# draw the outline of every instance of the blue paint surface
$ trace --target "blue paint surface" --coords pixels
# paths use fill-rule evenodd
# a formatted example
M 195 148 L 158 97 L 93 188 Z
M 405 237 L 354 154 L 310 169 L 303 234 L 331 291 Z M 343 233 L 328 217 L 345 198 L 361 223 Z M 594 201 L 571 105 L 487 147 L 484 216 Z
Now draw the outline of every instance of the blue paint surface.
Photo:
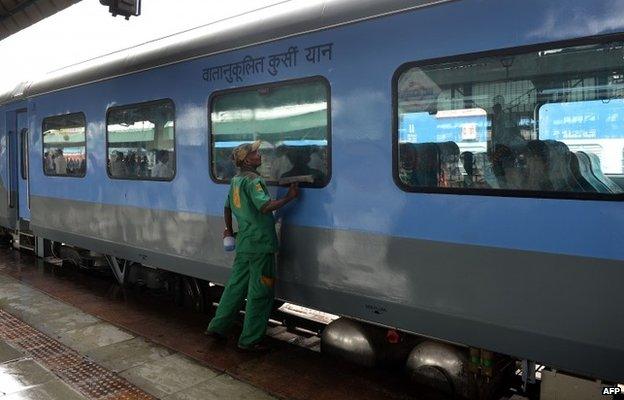
M 320 75 L 326 77 L 331 85 L 332 130 L 331 145 L 332 180 L 324 189 L 303 189 L 300 200 L 283 211 L 287 222 L 299 225 L 353 230 L 439 241 L 624 260 L 624 211 L 623 203 L 615 202 L 407 193 L 400 190 L 392 180 L 392 76 L 402 63 L 623 31 L 624 19 L 613 19 L 614 8 L 622 9 L 622 1 L 600 0 L 559 0 L 547 2 L 540 0 L 464 0 L 295 37 L 40 96 L 30 100 L 31 158 L 31 194 L 36 195 L 216 215 L 220 215 L 228 186 L 214 183 L 209 176 L 209 155 L 208 100 L 211 93 L 225 89 Z M 177 107 L 175 124 L 177 172 L 173 182 L 111 180 L 106 174 L 105 115 L 109 107 L 163 98 L 171 98 Z M 46 116 L 83 111 L 87 119 L 87 174 L 85 179 L 43 176 L 41 150 L 41 121 Z M 292 46 L 302 48 L 333 42 L 333 58 L 316 63 L 303 62 L 303 51 L 297 67 L 280 69 L 275 77 L 267 72 L 246 76 L 239 82 L 205 81 L 201 72 L 207 68 L 287 51 Z M 282 194 L 284 190 L 273 188 L 272 192 Z

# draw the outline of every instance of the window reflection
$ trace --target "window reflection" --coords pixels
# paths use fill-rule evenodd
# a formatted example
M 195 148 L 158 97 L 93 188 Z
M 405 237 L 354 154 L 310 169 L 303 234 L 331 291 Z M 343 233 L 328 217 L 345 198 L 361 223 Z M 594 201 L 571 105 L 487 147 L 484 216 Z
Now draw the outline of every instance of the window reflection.
M 624 70 L 620 64 L 624 51 L 620 42 L 607 45 L 580 46 L 501 57 L 491 57 L 410 68 L 401 74 L 398 81 L 398 171 L 400 181 L 408 188 L 452 188 L 522 190 L 545 192 L 617 194 L 624 192 L 624 132 L 619 125 L 624 116 Z
M 233 148 L 243 143 L 261 139 L 262 143 L 260 150 L 263 162 L 258 171 L 268 182 L 274 182 L 282 178 L 303 175 L 311 175 L 314 179 L 313 186 L 323 186 L 328 180 L 328 141 L 329 133 L 327 104 L 328 98 L 328 89 L 322 80 L 313 82 L 284 84 L 222 94 L 213 99 L 211 113 L 212 141 L 212 168 L 214 176 L 221 181 L 227 181 L 237 173 L 231 158 Z
M 65 115 L 45 118 L 43 121 L 43 167 L 45 175 L 56 176 L 65 176 L 80 177 L 85 175 L 86 171 L 86 124 L 84 114 L 79 113 Z
M 108 170 L 111 177 L 126 179 L 157 180 L 171 180 L 175 174 L 174 109 L 173 103 L 169 100 L 153 102 L 115 108 L 109 111 L 107 119 Z

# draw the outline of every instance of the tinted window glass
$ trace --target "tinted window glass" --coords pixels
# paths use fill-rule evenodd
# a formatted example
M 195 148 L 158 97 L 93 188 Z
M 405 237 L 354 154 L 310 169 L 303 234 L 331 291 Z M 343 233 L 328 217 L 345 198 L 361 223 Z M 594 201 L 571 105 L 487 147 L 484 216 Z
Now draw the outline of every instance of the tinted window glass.
M 172 180 L 176 169 L 174 126 L 174 103 L 169 100 L 158 101 L 113 108 L 107 113 L 107 125 L 108 173 L 112 178 L 151 180 Z
M 21 177 L 24 181 L 28 179 L 28 129 L 24 128 L 20 131 L 21 139 L 20 141 L 21 145 L 21 168 L 20 166 L 21 173 Z
M 303 175 L 311 175 L 314 180 L 313 186 L 324 186 L 329 178 L 328 144 L 329 138 L 329 117 L 328 112 L 329 90 L 324 80 L 319 79 L 312 81 L 280 84 L 220 94 L 214 97 L 211 104 L 212 152 L 212 172 L 218 181 L 227 181 L 237 172 L 231 158 L 232 149 L 242 143 L 262 140 L 260 151 L 262 158 L 262 164 L 258 171 L 270 182 L 274 182 L 282 178 Z
M 43 120 L 43 166 L 45 175 L 81 177 L 85 175 L 86 169 L 86 123 L 84 113 L 75 113 L 60 116 L 48 117 Z
M 556 48 L 513 55 L 484 57 L 469 60 L 417 66 L 405 69 L 398 77 L 397 86 L 398 103 L 397 162 L 398 179 L 406 189 L 446 188 L 455 191 L 465 189 L 484 189 L 561 193 L 610 195 L 624 192 L 618 183 L 624 175 L 622 156 L 624 145 L 624 130 L 619 127 L 624 121 L 624 68 L 621 60 L 624 55 L 624 46 L 620 43 Z

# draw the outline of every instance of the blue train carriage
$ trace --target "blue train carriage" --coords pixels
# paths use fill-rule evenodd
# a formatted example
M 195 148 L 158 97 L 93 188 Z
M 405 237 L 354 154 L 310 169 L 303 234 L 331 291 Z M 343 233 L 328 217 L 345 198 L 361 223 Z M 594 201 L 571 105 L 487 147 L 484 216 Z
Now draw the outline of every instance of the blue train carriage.
M 232 260 L 221 248 L 222 212 L 228 180 L 235 172 L 228 159 L 232 146 L 262 138 L 263 173 L 270 183 L 285 175 L 312 174 L 316 181 L 304 188 L 300 201 L 283 211 L 278 294 L 282 300 L 362 321 L 327 330 L 326 348 L 336 350 L 344 335 L 367 335 L 370 324 L 472 347 L 469 360 L 466 348 L 420 343 L 409 356 L 411 372 L 443 367 L 442 353 L 462 368 L 447 372 L 462 391 L 470 379 L 494 374 L 490 351 L 616 382 L 624 381 L 624 319 L 620 283 L 624 277 L 622 133 L 623 25 L 613 22 L 597 31 L 589 21 L 610 18 L 612 2 L 604 0 L 511 1 L 395 1 L 314 1 L 297 10 L 283 4 L 67 68 L 2 97 L 0 222 L 9 230 L 27 228 L 43 239 L 105 254 L 121 282 L 129 276 L 127 260 L 209 282 L 225 283 Z M 382 345 L 371 338 L 365 348 L 337 350 L 366 353 L 370 364 L 380 360 Z M 273 195 L 285 189 L 271 185 Z

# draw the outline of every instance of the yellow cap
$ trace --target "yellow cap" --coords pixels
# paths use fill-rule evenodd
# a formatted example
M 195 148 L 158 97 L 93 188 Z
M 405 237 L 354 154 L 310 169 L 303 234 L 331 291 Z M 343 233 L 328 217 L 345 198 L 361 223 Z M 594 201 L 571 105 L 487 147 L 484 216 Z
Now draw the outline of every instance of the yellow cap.
M 232 151 L 232 156 L 236 165 L 238 165 L 244 161 L 248 154 L 254 151 L 257 151 L 261 144 L 261 140 L 257 140 L 251 143 L 245 143 L 238 146 Z

